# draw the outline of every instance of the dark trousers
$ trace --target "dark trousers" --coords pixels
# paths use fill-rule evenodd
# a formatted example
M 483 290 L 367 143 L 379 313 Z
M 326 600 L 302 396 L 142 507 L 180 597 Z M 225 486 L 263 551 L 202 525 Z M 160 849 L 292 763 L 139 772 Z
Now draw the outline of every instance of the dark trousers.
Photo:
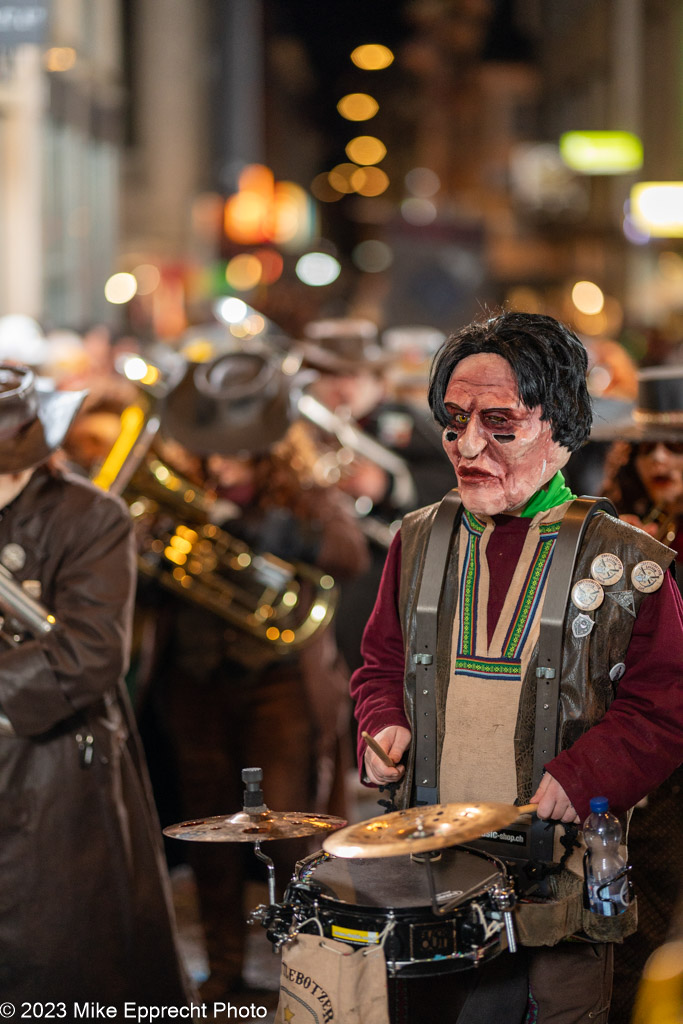
M 607 1024 L 612 984 L 612 945 L 577 942 L 565 942 L 553 947 L 522 948 L 515 954 L 503 953 L 483 966 L 447 975 L 403 980 L 389 980 L 390 1024 L 532 1024 Z

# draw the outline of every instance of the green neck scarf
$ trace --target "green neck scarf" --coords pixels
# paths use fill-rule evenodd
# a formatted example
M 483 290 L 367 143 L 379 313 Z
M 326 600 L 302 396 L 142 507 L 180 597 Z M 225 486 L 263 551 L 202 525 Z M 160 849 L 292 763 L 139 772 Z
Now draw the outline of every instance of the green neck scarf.
M 576 497 L 567 486 L 562 472 L 558 471 L 545 486 L 537 491 L 529 500 L 521 511 L 520 516 L 526 518 L 531 518 L 540 512 L 557 506 Z

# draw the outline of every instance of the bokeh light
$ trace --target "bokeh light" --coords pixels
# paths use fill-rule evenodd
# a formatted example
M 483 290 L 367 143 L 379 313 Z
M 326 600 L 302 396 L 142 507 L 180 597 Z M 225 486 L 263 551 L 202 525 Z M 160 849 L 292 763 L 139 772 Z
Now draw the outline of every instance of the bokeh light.
M 573 131 L 563 133 L 560 138 L 559 151 L 563 162 L 574 171 L 584 174 L 622 174 L 636 171 L 643 165 L 643 146 L 639 137 L 630 132 L 622 131 Z
M 134 268 L 133 274 L 137 282 L 137 294 L 142 295 L 147 295 L 153 293 L 157 288 L 161 281 L 161 274 L 159 268 L 152 264 L 142 264 Z
M 341 266 L 338 260 L 326 253 L 312 252 L 304 255 L 299 259 L 296 265 L 296 275 L 305 284 L 315 287 L 325 286 L 334 282 L 338 277 L 341 271 Z
M 331 170 L 328 175 L 328 180 L 331 187 L 340 193 L 348 194 L 354 191 L 353 185 L 351 183 L 351 178 L 353 174 L 358 168 L 357 164 L 353 163 L 340 163 Z
M 416 226 L 423 226 L 433 222 L 436 219 L 437 211 L 435 204 L 429 199 L 416 197 L 412 197 L 402 201 L 401 206 L 401 213 L 403 217 L 407 222 Z
M 429 168 L 417 167 L 410 170 L 405 176 L 405 184 L 408 191 L 414 196 L 422 198 L 430 198 L 438 192 L 441 186 L 440 180 L 437 174 Z
M 52 47 L 46 51 L 43 59 L 46 70 L 53 72 L 63 72 L 69 70 L 75 66 L 77 58 L 76 50 L 71 47 Z
M 389 245 L 379 240 L 369 239 L 356 245 L 351 254 L 354 264 L 361 270 L 368 273 L 375 273 L 385 271 L 393 263 L 393 252 Z
M 375 116 L 379 108 L 377 101 L 371 95 L 364 93 L 352 93 L 342 97 L 337 104 L 337 109 L 341 116 L 350 121 L 361 121 L 368 120 Z
M 261 263 L 261 274 L 260 281 L 264 284 L 271 284 L 277 281 L 281 276 L 283 271 L 284 263 L 282 255 L 274 249 L 264 249 L 255 250 L 254 255 Z
M 137 279 L 130 273 L 122 272 L 112 275 L 105 284 L 104 291 L 106 300 L 112 304 L 124 304 L 128 302 L 135 296 L 137 289 Z
M 228 262 L 225 273 L 227 283 L 237 291 L 247 291 L 253 288 L 260 282 L 262 274 L 262 264 L 256 255 L 249 253 L 243 253 L 235 256 Z
M 245 319 L 249 313 L 249 308 L 243 300 L 235 297 L 226 297 L 217 301 L 214 307 L 214 311 L 216 315 L 223 323 L 230 324 L 238 323 Z
M 311 183 L 310 188 L 311 194 L 317 199 L 322 202 L 335 202 L 341 199 L 345 193 L 336 189 L 329 180 L 329 174 L 324 172 L 317 175 Z
M 582 313 L 588 315 L 597 315 L 602 311 L 605 303 L 605 298 L 603 293 L 599 286 L 592 282 L 583 280 L 578 282 L 573 286 L 571 294 L 572 301 L 575 307 Z
M 394 61 L 394 54 L 389 48 L 381 44 L 364 44 L 355 48 L 350 55 L 352 62 L 358 67 L 365 70 L 380 70 L 389 66 Z
M 358 168 L 351 174 L 350 183 L 354 191 L 361 195 L 370 197 L 382 194 L 388 187 L 390 182 L 388 176 L 381 168 L 371 166 Z
M 229 197 L 225 204 L 224 213 L 224 229 L 228 237 L 239 244 L 250 244 L 266 241 L 268 237 L 266 228 L 269 211 L 269 203 L 265 197 L 254 192 L 246 191 L 240 191 Z
M 381 140 L 373 136 L 358 136 L 350 141 L 345 148 L 345 151 L 350 160 L 357 164 L 364 165 L 376 164 L 382 160 L 386 154 L 386 147 Z
M 630 213 L 632 221 L 640 231 L 649 233 L 652 237 L 683 237 L 683 182 L 671 181 L 669 182 L 641 182 L 633 186 L 630 197 Z

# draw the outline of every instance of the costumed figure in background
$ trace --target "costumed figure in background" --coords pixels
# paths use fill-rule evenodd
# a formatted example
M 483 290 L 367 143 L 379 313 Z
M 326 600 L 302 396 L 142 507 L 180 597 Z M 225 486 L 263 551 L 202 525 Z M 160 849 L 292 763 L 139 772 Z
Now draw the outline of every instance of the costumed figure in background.
M 633 409 L 638 387 L 636 364 L 624 347 L 618 342 L 608 338 L 580 336 L 588 355 L 587 385 L 592 404 L 594 429 L 587 443 L 578 451 L 572 454 L 563 472 L 569 486 L 577 493 L 593 495 L 600 493 L 605 471 L 605 460 L 611 445 L 612 436 L 603 438 L 596 428 L 607 435 L 612 424 L 629 416 Z
M 0 656 L 0 829 L 0 993 L 18 1007 L 23 1001 L 97 1002 L 118 1007 L 130 999 L 140 1004 L 188 1006 L 192 997 L 178 951 L 167 873 L 148 776 L 123 680 L 127 665 L 136 573 L 131 519 L 124 504 L 83 479 L 62 473 L 51 461 L 84 397 L 84 393 L 38 390 L 33 372 L 26 367 L 0 365 L 0 554 L 4 618 Z M 23 604 L 30 598 L 39 603 L 27 621 Z
M 359 726 L 376 739 L 397 766 L 390 769 L 361 741 L 358 754 L 365 781 L 375 785 L 397 784 L 400 806 L 482 800 L 537 804 L 537 818 L 555 824 L 558 846 L 543 863 L 523 865 L 518 876 L 531 882 L 513 912 L 522 949 L 455 977 L 450 1019 L 464 1021 L 521 1023 L 530 1006 L 539 1024 L 606 1019 L 610 1002 L 612 946 L 636 928 L 634 903 L 617 916 L 604 918 L 583 909 L 581 851 L 576 826 L 588 816 L 590 797 L 605 794 L 613 811 L 623 817 L 636 802 L 666 779 L 681 761 L 683 708 L 683 604 L 670 568 L 674 553 L 646 534 L 591 506 L 574 566 L 562 588 L 553 593 L 553 551 L 562 545 L 563 521 L 580 515 L 560 470 L 588 438 L 591 422 L 584 347 L 570 330 L 550 316 L 504 312 L 466 327 L 447 340 L 433 361 L 429 397 L 432 411 L 443 430 L 443 446 L 456 475 L 462 505 L 453 529 L 438 607 L 438 625 L 432 690 L 417 682 L 427 665 L 415 642 L 425 553 L 438 509 L 456 505 L 455 499 L 406 515 L 389 553 L 376 604 L 363 638 L 364 665 L 351 678 Z M 548 634 L 541 625 L 544 603 L 559 600 L 563 606 L 558 625 L 561 646 L 551 675 L 539 658 Z M 537 687 L 557 678 L 558 695 L 537 704 Z
M 294 346 L 303 359 L 303 366 L 315 370 L 317 376 L 305 390 L 324 406 L 344 418 L 349 417 L 364 433 L 402 461 L 402 476 L 398 477 L 377 461 L 359 455 L 345 463 L 332 457 L 319 462 L 341 489 L 356 502 L 370 541 L 371 565 L 367 573 L 344 588 L 337 614 L 337 637 L 346 660 L 352 669 L 360 666 L 360 640 L 372 607 L 392 534 L 405 513 L 442 497 L 452 486 L 452 473 L 443 456 L 439 431 L 433 421 L 426 403 L 395 398 L 390 395 L 390 376 L 399 363 L 399 352 L 381 348 L 376 324 L 361 318 L 315 320 L 306 326 L 305 337 Z M 326 442 L 323 437 L 319 442 L 323 450 Z M 379 525 L 380 529 L 370 530 L 373 524 Z
M 622 519 L 636 525 L 676 551 L 678 588 L 683 586 L 683 399 L 683 367 L 649 367 L 639 373 L 639 399 L 632 417 L 610 425 L 615 441 L 608 455 L 604 492 L 614 503 Z M 664 942 L 671 923 L 673 903 L 683 883 L 683 769 L 679 766 L 668 779 L 635 807 L 629 829 L 629 847 L 633 864 L 632 880 L 639 902 L 639 924 L 637 932 L 615 950 L 615 983 L 612 1016 L 615 1024 L 630 1024 L 639 979 L 648 956 Z
M 256 764 L 263 769 L 265 798 L 272 809 L 327 812 L 345 816 L 345 778 L 353 763 L 347 669 L 337 651 L 333 628 L 321 628 L 309 642 L 291 652 L 253 639 L 245 622 L 243 630 L 193 601 L 190 592 L 180 597 L 159 593 L 155 609 L 159 635 L 158 651 L 148 691 L 163 722 L 176 757 L 183 818 L 234 812 L 242 806 L 241 768 Z M 195 471 L 215 497 L 214 512 L 223 528 L 257 554 L 266 552 L 288 562 L 303 562 L 342 581 L 366 569 L 368 561 L 366 541 L 335 488 L 317 486 L 307 477 L 307 454 L 294 440 L 291 383 L 271 356 L 247 351 L 223 355 L 207 363 L 190 365 L 183 381 L 169 394 L 162 422 L 161 458 L 173 459 L 171 441 L 195 461 Z M 244 889 L 254 855 L 244 844 L 191 843 L 187 854 L 195 875 L 211 971 L 201 993 L 208 1002 L 241 988 L 246 936 Z M 308 852 L 308 845 L 297 840 L 273 850 L 278 885 L 284 886 L 297 858 Z

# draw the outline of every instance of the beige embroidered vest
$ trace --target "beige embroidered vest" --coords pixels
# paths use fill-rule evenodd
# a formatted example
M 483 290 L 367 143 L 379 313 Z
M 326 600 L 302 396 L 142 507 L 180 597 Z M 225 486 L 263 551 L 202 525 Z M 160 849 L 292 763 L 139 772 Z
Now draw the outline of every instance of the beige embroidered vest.
M 440 802 L 485 801 L 514 802 L 518 794 L 515 766 L 515 731 L 523 679 L 539 637 L 541 615 L 554 544 L 568 503 L 539 513 L 529 521 L 527 536 L 498 621 L 489 645 L 487 613 L 490 580 L 486 552 L 495 524 L 491 518 L 464 512 L 461 518 L 458 562 L 459 596 L 452 630 L 450 679 L 446 699 L 444 737 L 440 767 Z

